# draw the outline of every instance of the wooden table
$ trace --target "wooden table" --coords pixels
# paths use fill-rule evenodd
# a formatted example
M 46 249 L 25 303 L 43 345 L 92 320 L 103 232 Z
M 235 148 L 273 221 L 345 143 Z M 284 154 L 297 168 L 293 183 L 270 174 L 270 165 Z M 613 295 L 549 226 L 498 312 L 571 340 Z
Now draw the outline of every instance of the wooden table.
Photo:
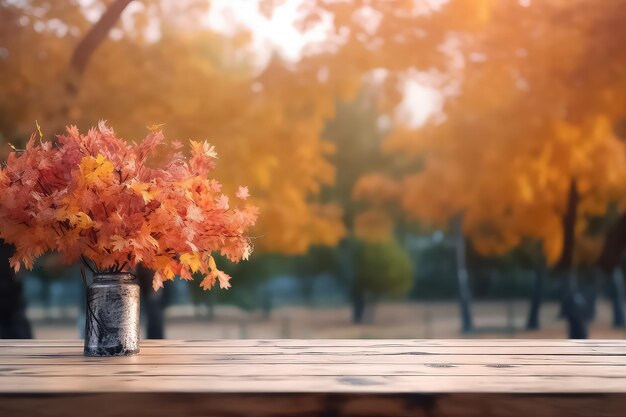
M 192 416 L 364 416 L 564 416 L 626 416 L 626 342 L 614 340 L 597 341 L 519 340 L 260 340 L 146 341 L 142 343 L 140 356 L 115 358 L 84 358 L 81 341 L 0 341 L 0 417 L 54 416 L 110 417 L 119 415 L 165 417 Z

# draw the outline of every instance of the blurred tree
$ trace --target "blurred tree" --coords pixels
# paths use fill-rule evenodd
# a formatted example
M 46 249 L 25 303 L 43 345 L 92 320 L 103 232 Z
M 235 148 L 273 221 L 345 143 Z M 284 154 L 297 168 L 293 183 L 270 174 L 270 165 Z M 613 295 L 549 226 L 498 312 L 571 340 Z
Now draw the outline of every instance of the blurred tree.
M 413 281 L 413 266 L 410 257 L 404 248 L 396 240 L 372 243 L 360 241 L 355 243 L 354 262 L 354 274 L 355 278 L 352 287 L 354 298 L 359 301 L 359 308 L 354 310 L 354 322 L 359 323 L 372 320 L 373 308 L 373 303 L 381 299 L 398 298 L 406 295 L 410 291 Z
M 356 84 L 374 78 L 381 86 L 378 102 L 382 111 L 389 117 L 393 118 L 397 106 L 403 97 L 402 91 L 418 71 L 428 70 L 435 73 L 446 69 L 449 54 L 443 48 L 460 31 L 478 30 L 484 25 L 489 13 L 489 0 L 482 0 L 473 2 L 453 1 L 440 5 L 428 2 L 418 3 L 409 1 L 372 3 L 368 1 L 359 0 L 351 2 L 332 2 L 312 1 L 307 3 L 301 24 L 305 28 L 332 15 L 333 26 L 329 42 L 332 46 L 329 55 L 317 60 L 323 62 L 329 80 L 338 80 L 343 84 Z M 380 238 L 394 229 L 393 215 L 383 209 L 384 203 L 367 210 L 354 219 L 355 231 L 368 238 Z M 363 178 L 354 190 L 355 198 L 368 198 L 359 194 L 374 195 L 370 202 L 381 201 L 378 185 L 385 185 L 393 194 L 399 185 L 384 170 Z M 457 265 L 463 326 L 467 331 L 472 327 L 469 306 L 470 294 L 466 270 L 463 265 L 464 255 L 457 251 Z M 464 238 L 461 234 L 457 246 L 462 250 L 464 246 Z M 413 167 L 420 167 L 420 163 L 412 163 Z M 345 250 L 349 251 L 348 244 L 344 244 Z M 358 190 L 374 190 L 364 193 Z
M 263 253 L 250 258 L 250 260 L 236 264 L 229 261 L 225 258 L 219 257 L 223 271 L 238 279 L 238 285 L 231 288 L 227 291 L 212 294 L 208 294 L 198 286 L 190 287 L 192 300 L 196 304 L 207 303 L 211 309 L 211 303 L 218 303 L 229 304 L 237 306 L 245 311 L 261 310 L 265 319 L 269 319 L 273 306 L 273 295 L 267 287 L 272 277 L 290 272 L 290 262 L 286 256 L 273 253 Z
M 531 267 L 532 268 L 534 277 L 533 282 L 533 287 L 526 327 L 527 330 L 538 330 L 540 327 L 540 310 L 544 295 L 544 283 L 548 272 L 544 254 L 540 244 L 533 245 L 538 249 L 535 249 Z
M 512 3 L 492 8 L 491 22 L 459 49 L 465 62 L 459 94 L 446 100 L 444 121 L 431 121 L 418 135 L 399 131 L 390 139 L 389 148 L 396 151 L 411 152 L 425 161 L 425 170 L 406 179 L 405 207 L 420 218 L 442 221 L 462 211 L 465 217 L 464 230 L 473 241 L 476 248 L 485 253 L 502 253 L 518 245 L 522 238 L 531 237 L 542 242 L 547 259 L 569 283 L 564 294 L 564 304 L 571 337 L 586 337 L 586 304 L 577 289 L 574 266 L 589 257 L 588 220 L 591 216 L 603 215 L 610 204 L 616 202 L 623 207 L 625 170 L 623 144 L 615 135 L 610 115 L 600 98 L 604 93 L 591 77 L 581 89 L 580 72 L 586 70 L 588 50 L 580 47 L 596 25 L 578 22 L 584 17 L 592 22 L 603 17 L 596 8 L 587 16 L 588 2 L 573 2 L 558 5 L 542 3 L 525 8 Z M 612 13 L 614 8 L 608 5 L 601 13 Z M 537 32 L 542 34 L 542 42 L 535 41 Z
M 22 283 L 6 261 L 0 267 L 0 339 L 29 339 L 33 336 L 30 324 L 26 316 L 26 305 L 23 296 Z M 8 258 L 13 254 L 14 250 L 12 246 L 0 241 L 0 259 Z
M 504 254 L 528 238 L 540 242 L 547 262 L 568 278 L 563 302 L 571 307 L 569 328 L 586 332 L 574 272 L 577 265 L 596 262 L 607 277 L 615 271 L 626 243 L 626 221 L 618 220 L 603 240 L 589 233 L 590 218 L 605 216 L 610 204 L 625 212 L 626 156 L 623 144 L 626 96 L 626 52 L 621 43 L 625 10 L 621 2 L 598 2 L 593 0 L 508 2 L 490 0 L 434 2 L 306 1 L 302 6 L 301 30 L 327 23 L 325 42 L 306 49 L 300 62 L 287 63 L 275 56 L 265 65 L 258 65 L 249 49 L 250 37 L 241 32 L 227 36 L 207 31 L 199 18 L 208 2 L 189 0 L 178 2 L 144 0 L 122 18 L 109 35 L 89 61 L 78 83 L 72 83 L 71 58 L 93 27 L 85 12 L 121 5 L 125 1 L 61 2 L 38 0 L 15 2 L 0 0 L 0 88 L 5 98 L 0 105 L 0 132 L 3 138 L 25 136 L 35 119 L 54 130 L 67 121 L 86 127 L 103 117 L 129 138 L 138 135 L 145 124 L 166 122 L 169 137 L 190 138 L 209 136 L 220 152 L 219 174 L 232 180 L 225 187 L 244 182 L 254 191 L 254 202 L 263 208 L 257 246 L 267 252 L 302 253 L 312 244 L 334 245 L 347 233 L 375 239 L 398 226 L 379 203 L 392 194 L 400 197 L 404 211 L 423 224 L 447 230 L 457 225 L 457 267 L 464 312 L 468 307 L 467 274 L 462 261 L 465 236 L 483 254 Z M 332 144 L 322 139 L 325 122 L 334 116 L 337 99 L 348 100 L 374 79 L 378 83 L 377 108 L 368 103 L 372 114 L 386 117 L 392 129 L 383 146 L 403 167 L 401 182 L 384 167 L 359 180 L 353 191 L 370 189 L 374 205 L 363 212 L 360 205 L 343 218 L 337 204 L 320 204 L 321 188 L 333 182 Z M 444 108 L 422 126 L 398 112 L 398 105 L 416 106 L 402 94 L 412 82 L 441 91 Z M 382 133 L 366 123 L 369 133 L 352 132 L 358 140 Z M 269 17 L 280 2 L 263 2 L 263 12 Z M 346 175 L 344 191 L 355 185 L 354 169 Z M 357 160 L 356 167 L 371 165 L 376 158 Z M 68 92 L 68 82 L 78 88 Z
M 336 266 L 335 274 L 346 289 L 353 304 L 353 317 L 355 322 L 362 322 L 365 305 L 364 292 L 359 289 L 357 271 L 362 260 L 357 254 L 359 240 L 370 242 L 387 242 L 395 236 L 401 218 L 400 213 L 389 204 L 393 199 L 397 199 L 398 185 L 388 177 L 398 171 L 391 158 L 380 151 L 384 134 L 376 104 L 379 88 L 375 83 L 368 83 L 363 86 L 353 101 L 338 104 L 335 118 L 326 124 L 323 136 L 335 145 L 336 151 L 330 160 L 336 165 L 337 173 L 335 186 L 324 188 L 322 195 L 324 199 L 341 207 L 343 214 L 343 224 L 348 233 L 338 246 L 337 259 L 324 259 L 331 265 Z M 367 188 L 360 187 L 361 178 L 371 171 L 369 184 L 374 186 Z M 375 189 L 376 197 L 374 204 L 365 201 L 368 193 Z
M 334 168 L 327 159 L 333 153 L 333 146 L 320 138 L 324 122 L 333 115 L 336 97 L 350 97 L 355 88 L 318 83 L 318 66 L 306 62 L 295 64 L 284 62 L 275 55 L 266 65 L 259 66 L 249 47 L 251 37 L 242 31 L 228 36 L 213 32 L 202 26 L 202 17 L 210 2 L 198 0 L 175 2 L 149 0 L 133 2 L 126 0 L 82 2 L 78 1 L 60 2 L 32 0 L 18 3 L 3 1 L 0 25 L 0 88 L 5 99 L 0 105 L 0 134 L 3 139 L 27 136 L 37 118 L 47 134 L 56 133 L 61 125 L 72 123 L 84 129 L 105 118 L 120 133 L 131 138 L 144 133 L 144 125 L 165 122 L 168 137 L 184 139 L 209 137 L 220 154 L 219 176 L 226 179 L 225 188 L 246 184 L 253 192 L 251 200 L 262 209 L 257 248 L 260 252 L 303 253 L 313 244 L 333 245 L 345 234 L 338 206 L 319 203 L 320 189 L 334 181 Z M 95 12 L 101 16 L 93 26 L 86 16 Z M 130 2 L 134 7 L 121 14 Z
M 145 312 L 146 320 L 146 339 L 165 339 L 165 308 L 168 306 L 171 283 L 167 285 L 160 291 L 153 291 L 153 282 L 154 272 L 140 265 L 135 272 L 140 285 L 142 299 L 141 306 Z
M 312 246 L 306 254 L 300 255 L 291 259 L 291 265 L 290 270 L 296 277 L 300 279 L 300 284 L 303 296 L 307 303 L 311 306 L 313 300 L 314 280 L 320 276 L 326 274 L 332 275 L 336 278 L 341 274 L 340 263 L 340 252 L 337 248 L 333 248 L 326 246 Z M 346 284 L 345 280 L 339 280 L 340 283 Z
M 404 177 L 402 202 L 406 211 L 415 218 L 445 229 L 453 219 L 463 218 L 462 229 L 481 253 L 505 254 L 527 237 L 541 242 L 547 260 L 568 282 L 564 296 L 571 337 L 583 337 L 586 333 L 586 309 L 575 284 L 575 266 L 598 256 L 601 240 L 588 238 L 588 218 L 605 214 L 610 203 L 624 209 L 626 165 L 624 147 L 613 126 L 623 119 L 626 56 L 615 35 L 626 12 L 620 2 L 596 2 L 588 0 L 565 2 L 508 2 L 486 1 L 468 2 L 460 0 L 420 8 L 413 2 L 374 3 L 363 1 L 327 4 L 319 2 L 313 17 L 325 12 L 333 14 L 340 50 L 333 53 L 339 75 L 345 67 L 354 74 L 383 70 L 390 95 L 384 97 L 383 108 L 394 109 L 402 98 L 397 89 L 416 76 L 443 93 L 445 100 L 442 112 L 422 126 L 397 118 L 385 146 L 401 158 L 413 157 L 419 164 L 415 172 Z M 462 266 L 459 271 L 460 283 L 464 282 Z
M 70 276 L 75 276 L 76 274 L 72 267 L 63 264 L 59 254 L 47 254 L 40 261 L 36 262 L 33 272 L 36 276 L 40 278 L 42 287 L 42 297 L 45 309 L 49 310 L 52 305 L 51 294 L 51 287 L 53 282 L 62 280 L 67 278 Z
M 52 134 L 59 124 L 73 123 L 84 129 L 105 118 L 120 133 L 131 138 L 144 133 L 146 124 L 165 123 L 167 136 L 180 139 L 209 137 L 220 154 L 219 175 L 227 180 L 226 188 L 245 183 L 253 191 L 252 200 L 264 210 L 258 229 L 264 236 L 256 244 L 263 251 L 302 253 L 312 244 L 335 244 L 344 232 L 337 207 L 319 204 L 316 197 L 322 185 L 333 183 L 334 168 L 327 160 L 334 147 L 320 138 L 325 121 L 333 116 L 335 95 L 318 82 L 318 67 L 305 63 L 291 65 L 276 56 L 260 68 L 248 46 L 251 38 L 243 31 L 230 36 L 212 32 L 201 25 L 201 10 L 206 11 L 209 1 L 191 0 L 175 3 L 154 0 L 138 1 L 116 26 L 111 18 L 120 15 L 127 0 L 100 3 L 33 1 L 6 4 L 5 27 L 14 29 L 0 32 L 5 57 L 0 57 L 2 87 L 6 97 L 2 114 L 6 121 L 0 128 L 4 138 L 20 136 L 32 131 L 33 121 L 37 118 L 46 133 Z M 91 26 L 85 16 L 86 9 L 108 6 L 98 22 Z M 343 87 L 343 96 L 347 98 L 353 89 Z M 68 80 L 73 87 L 67 90 L 61 80 Z M 101 44 L 95 54 L 94 47 L 98 40 Z M 179 15 L 171 16 L 172 7 Z M 104 29 L 111 29 L 109 37 Z M 60 122 L 59 114 L 66 114 Z

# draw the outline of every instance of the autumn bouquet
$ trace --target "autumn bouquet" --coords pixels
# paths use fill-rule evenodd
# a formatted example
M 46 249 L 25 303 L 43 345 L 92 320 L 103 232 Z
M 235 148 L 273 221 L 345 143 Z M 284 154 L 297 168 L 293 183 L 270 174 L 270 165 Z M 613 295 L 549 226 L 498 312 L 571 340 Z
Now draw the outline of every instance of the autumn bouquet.
M 240 203 L 233 204 L 218 181 L 209 177 L 217 158 L 214 147 L 205 142 L 190 141 L 190 156 L 185 155 L 183 143 L 172 141 L 165 143 L 160 127 L 153 127 L 141 143 L 128 143 L 119 137 L 103 122 L 83 136 L 73 125 L 53 142 L 33 135 L 24 149 L 11 152 L 0 172 L 0 237 L 15 246 L 16 252 L 9 262 L 17 272 L 21 266 L 31 269 L 36 258 L 47 252 L 58 252 L 67 263 L 81 260 L 97 276 L 127 276 L 139 263 L 155 271 L 153 285 L 155 289 L 176 276 L 189 281 L 196 272 L 205 276 L 200 285 L 207 290 L 218 281 L 221 288 L 230 287 L 230 277 L 218 269 L 212 254 L 218 252 L 232 261 L 247 259 L 253 247 L 246 234 L 257 218 L 258 209 L 244 202 L 248 196 L 248 189 L 240 186 L 236 195 Z M 128 280 L 113 281 L 119 287 Z

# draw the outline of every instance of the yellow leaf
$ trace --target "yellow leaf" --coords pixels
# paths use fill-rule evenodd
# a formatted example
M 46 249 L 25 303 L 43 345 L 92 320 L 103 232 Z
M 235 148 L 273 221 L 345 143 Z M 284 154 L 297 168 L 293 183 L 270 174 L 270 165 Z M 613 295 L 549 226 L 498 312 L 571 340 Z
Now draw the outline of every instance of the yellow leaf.
M 36 127 L 38 132 L 40 141 L 43 139 L 43 134 L 40 126 L 37 120 L 35 120 Z
M 211 256 L 209 256 L 208 264 L 211 271 L 216 271 L 217 269 L 217 267 L 214 258 Z
M 147 129 L 154 133 L 155 132 L 159 131 L 165 124 L 153 124 L 155 125 L 151 125 L 147 126 Z
M 130 188 L 138 194 L 142 196 L 142 197 L 146 203 L 152 201 L 157 193 L 149 190 L 151 184 L 143 183 L 135 180 L 131 183 Z
M 180 255 L 179 259 L 182 264 L 190 268 L 192 272 L 197 272 L 203 268 L 202 262 L 198 253 L 184 253 Z
M 79 168 L 86 185 L 89 185 L 111 179 L 114 169 L 113 163 L 100 153 L 96 158 L 88 156 L 82 158 Z

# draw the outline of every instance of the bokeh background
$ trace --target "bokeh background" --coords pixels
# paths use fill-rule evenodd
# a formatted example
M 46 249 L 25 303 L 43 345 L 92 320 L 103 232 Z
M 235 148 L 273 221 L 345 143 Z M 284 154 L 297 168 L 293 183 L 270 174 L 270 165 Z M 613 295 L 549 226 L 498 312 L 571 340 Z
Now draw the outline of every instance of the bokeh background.
M 626 241 L 626 145 L 626 0 L 93 0 L 0 0 L 0 158 L 36 131 L 35 119 L 48 138 L 73 123 L 84 131 L 104 119 L 128 141 L 143 138 L 147 125 L 162 124 L 168 140 L 206 139 L 216 146 L 219 157 L 216 175 L 229 189 L 246 184 L 262 215 L 254 233 L 255 252 L 249 262 L 221 266 L 234 277 L 231 290 L 204 292 L 194 283 L 170 281 L 158 293 L 150 290 L 150 271 L 139 271 L 144 287 L 142 305 L 145 338 L 276 338 L 621 337 L 625 336 L 623 258 Z M 0 337 L 80 338 L 84 324 L 84 289 L 78 266 L 61 265 L 55 256 L 44 257 L 33 271 L 14 276 L 6 261 L 13 248 L 5 245 L 0 252 Z

